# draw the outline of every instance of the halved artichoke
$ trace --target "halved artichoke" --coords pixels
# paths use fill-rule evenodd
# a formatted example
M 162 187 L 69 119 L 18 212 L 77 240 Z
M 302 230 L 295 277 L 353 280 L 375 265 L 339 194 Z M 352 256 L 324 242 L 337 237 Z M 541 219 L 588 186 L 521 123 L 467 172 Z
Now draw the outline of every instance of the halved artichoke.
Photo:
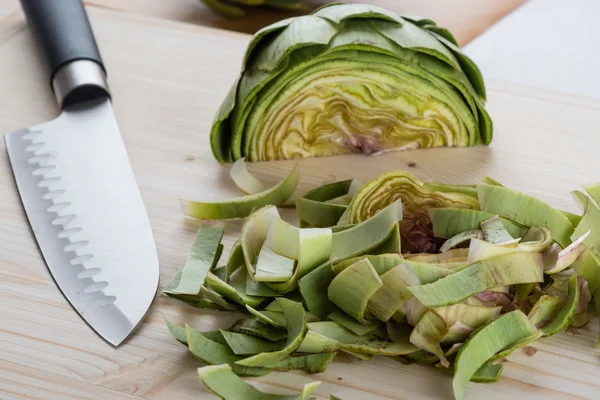
M 251 161 L 300 158 L 355 153 L 369 154 L 395 150 L 447 146 L 470 146 L 490 143 L 492 136 L 492 122 L 484 108 L 485 88 L 481 74 L 474 62 L 460 51 L 453 36 L 430 20 L 400 16 L 376 6 L 356 4 L 331 4 L 318 9 L 310 15 L 282 20 L 258 31 L 249 45 L 243 61 L 242 71 L 220 108 L 211 131 L 211 146 L 216 159 L 223 164 L 244 157 Z

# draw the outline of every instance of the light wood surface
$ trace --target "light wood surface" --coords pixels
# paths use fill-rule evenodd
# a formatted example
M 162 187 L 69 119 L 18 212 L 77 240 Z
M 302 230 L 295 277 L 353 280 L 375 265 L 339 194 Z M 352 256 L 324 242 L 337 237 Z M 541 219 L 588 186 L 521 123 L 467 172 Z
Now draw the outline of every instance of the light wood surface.
M 441 26 L 449 28 L 456 36 L 461 45 L 468 43 L 526 0 L 455 0 L 451 1 L 443 0 L 351 0 L 347 2 L 356 2 L 374 4 L 402 14 L 426 16 L 433 19 Z M 197 24 L 241 32 L 252 33 L 265 26 L 278 20 L 300 14 L 261 8 L 256 8 L 250 11 L 243 19 L 231 19 L 223 17 L 214 13 L 198 0 L 84 0 L 87 7 L 103 8 L 173 20 Z M 1 0 L 0 5 L 0 22 L 2 16 L 19 8 L 18 0 Z M 331 1 L 325 0 L 306 0 L 307 8 L 306 12 Z
M 161 262 L 161 288 L 185 259 L 198 223 L 184 218 L 178 205 L 178 196 L 205 199 L 239 195 L 222 167 L 213 160 L 208 145 L 208 133 L 213 116 L 236 74 L 249 36 L 127 14 L 93 9 L 90 16 L 107 66 L 118 119 L 150 217 Z M 179 400 L 212 398 L 197 378 L 196 368 L 202 365 L 169 335 L 162 321 L 163 316 L 180 323 L 186 321 L 202 331 L 230 325 L 238 315 L 197 310 L 160 296 L 133 337 L 116 350 L 97 337 L 67 304 L 52 280 L 37 249 L 18 197 L 2 142 L 0 152 L 0 399 L 126 399 Z M 600 118 L 600 102 L 490 82 L 489 109 L 497 127 L 491 147 L 411 151 L 373 157 L 349 156 L 301 161 L 303 191 L 330 175 L 370 179 L 387 170 L 410 168 L 419 178 L 451 183 L 469 183 L 487 174 L 514 188 L 539 196 L 557 207 L 575 210 L 568 191 L 600 178 L 600 164 L 595 146 Z M 519 350 L 509 357 L 503 377 L 497 384 L 470 384 L 468 399 L 597 399 L 600 392 L 600 362 L 595 344 L 599 333 L 597 318 L 585 328 L 570 334 L 564 333 L 535 342 L 537 354 L 530 358 Z M 320 400 L 332 393 L 345 400 L 374 399 L 451 399 L 451 378 L 431 367 L 402 365 L 378 356 L 367 362 L 339 356 L 324 374 L 309 376 L 298 372 L 276 373 L 253 380 L 263 389 L 283 393 L 315 379 L 324 382 L 315 392 Z M 0 41 L 0 132 L 9 132 L 55 117 L 57 110 L 30 35 L 20 14 L 15 14 L 3 24 Z M 288 161 L 251 165 L 260 177 L 273 182 L 285 175 L 292 166 Z M 229 223 L 224 241 L 227 250 L 240 230 L 241 222 Z

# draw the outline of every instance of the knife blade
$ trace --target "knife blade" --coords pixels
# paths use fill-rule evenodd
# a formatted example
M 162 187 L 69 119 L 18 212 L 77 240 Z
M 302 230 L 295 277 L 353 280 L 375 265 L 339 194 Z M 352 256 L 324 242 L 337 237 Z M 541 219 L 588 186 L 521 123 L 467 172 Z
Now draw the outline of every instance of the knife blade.
M 156 294 L 159 278 L 159 265 L 153 235 L 146 211 L 112 107 L 103 64 L 84 7 L 80 0 L 21 0 L 23 9 L 49 66 L 52 87 L 63 112 L 55 120 L 5 135 L 5 141 L 17 188 L 34 235 L 51 275 L 67 300 L 92 329 L 113 346 L 118 346 L 131 334 L 147 312 Z

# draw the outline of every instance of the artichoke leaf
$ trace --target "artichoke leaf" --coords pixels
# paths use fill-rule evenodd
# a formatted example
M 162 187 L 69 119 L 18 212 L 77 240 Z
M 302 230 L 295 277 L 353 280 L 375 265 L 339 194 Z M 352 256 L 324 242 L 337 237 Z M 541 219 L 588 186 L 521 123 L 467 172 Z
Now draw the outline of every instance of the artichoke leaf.
M 420 281 L 412 269 L 405 264 L 401 264 L 380 275 L 382 286 L 378 288 L 368 300 L 367 305 L 367 310 L 369 314 L 381 321 L 386 322 L 405 304 L 408 299 L 412 297 L 412 293 L 408 290 L 408 286 L 419 285 Z
M 502 255 L 505 255 L 517 252 L 517 248 L 512 246 L 507 246 L 499 245 L 475 238 L 471 240 L 467 259 L 469 263 L 473 263 Z
M 548 249 L 553 243 L 552 238 L 551 232 L 547 228 L 543 227 L 532 226 L 523 236 L 521 240 L 517 246 L 518 251 L 523 251 L 542 252 Z
M 361 260 L 366 259 L 369 261 L 377 273 L 380 276 L 398 265 L 402 264 L 404 260 L 403 256 L 399 254 L 380 254 L 374 255 L 368 254 L 361 256 L 354 257 L 340 261 L 336 261 L 333 266 L 332 270 L 336 275 L 340 273 L 348 267 Z
M 207 276 L 206 283 L 209 288 L 218 294 L 227 299 L 243 306 L 248 305 L 255 307 L 259 306 L 266 300 L 264 297 L 250 296 L 245 293 L 245 280 L 242 286 L 235 287 L 223 281 L 213 274 L 209 272 Z
M 580 237 L 568 246 L 559 252 L 555 261 L 548 267 L 543 271 L 547 274 L 554 274 L 560 272 L 564 270 L 570 266 L 585 252 L 586 248 L 584 244 L 591 231 L 588 231 L 587 233 Z
M 297 214 L 300 220 L 314 227 L 329 227 L 337 224 L 341 216 L 347 208 L 347 206 L 328 202 L 328 201 L 348 194 L 355 180 L 346 180 L 317 187 L 296 200 L 296 204 Z
M 389 342 L 381 340 L 376 334 L 368 334 L 361 336 L 354 333 L 333 321 L 325 321 L 307 324 L 309 331 L 339 343 L 339 349 L 375 355 L 382 355 L 391 356 L 402 355 L 414 352 L 418 350 L 415 346 L 410 343 L 407 334 L 405 337 L 399 338 L 398 342 Z
M 588 235 L 584 242 L 587 247 L 593 246 L 597 248 L 600 246 L 600 209 L 596 203 L 579 191 L 575 191 L 571 193 L 574 199 L 579 203 L 583 210 L 583 214 L 571 237 L 572 240 L 575 241 L 585 235 Z
M 403 217 L 400 223 L 400 232 L 403 239 L 409 249 L 414 249 L 418 251 L 429 251 L 435 248 L 429 214 L 430 209 L 445 207 L 472 208 L 471 204 L 457 201 L 450 197 L 448 193 L 436 192 L 430 192 L 423 187 L 423 183 L 414 176 L 404 171 L 393 171 L 383 174 L 363 186 L 357 193 L 349 206 L 349 223 L 355 223 L 367 220 L 380 210 L 399 199 L 403 202 Z
M 383 284 L 381 279 L 373 267 L 369 260 L 365 258 L 351 265 L 339 273 L 332 281 L 328 288 L 328 297 L 334 304 L 361 323 L 366 324 L 370 324 L 365 317 L 368 301 Z
M 568 280 L 568 295 L 562 307 L 555 317 L 546 325 L 541 329 L 545 337 L 546 336 L 551 336 L 567 328 L 571 322 L 577 310 L 579 299 L 579 287 L 577 274 L 572 274 Z
M 437 356 L 444 367 L 448 367 L 450 364 L 446 358 L 440 345 L 442 340 L 448 333 L 448 326 L 442 317 L 432 310 L 428 310 L 418 322 L 411 333 L 410 338 L 410 342 L 417 347 L 421 349 L 429 352 Z
M 291 278 L 294 272 L 295 260 L 285 257 L 274 252 L 266 241 L 258 255 L 255 269 L 254 280 L 258 282 L 286 282 Z
M 488 242 L 496 244 L 507 245 L 516 245 L 520 240 L 512 237 L 508 232 L 501 221 L 499 216 L 495 216 L 491 218 L 482 222 L 481 225 L 481 229 L 483 233 L 484 239 Z
M 463 342 L 476 330 L 460 322 L 457 322 L 448 328 L 447 334 L 443 337 L 442 342 L 445 343 L 450 343 L 455 344 Z M 447 356 L 449 354 L 444 354 Z
M 267 237 L 271 224 L 274 219 L 280 219 L 279 214 L 275 206 L 266 206 L 256 211 L 247 219 L 242 227 L 240 239 L 246 267 L 251 278 L 255 272 L 254 265 Z
M 437 263 L 441 264 L 446 263 L 462 262 L 466 262 L 469 250 L 462 248 L 452 249 L 442 253 L 430 254 L 404 254 L 405 259 L 412 262 L 433 263 Z
M 502 309 L 502 307 L 483 307 L 460 303 L 452 305 L 433 309 L 445 322 L 450 327 L 451 327 L 458 323 L 460 323 L 469 328 L 473 329 L 477 329 L 491 320 L 499 316 Z
M 584 251 L 580 257 L 573 263 L 573 268 L 576 272 L 579 275 L 585 279 L 593 296 L 596 297 L 600 294 L 600 254 L 595 247 L 590 247 Z
M 236 355 L 252 355 L 265 352 L 280 350 L 285 346 L 285 340 L 275 341 L 271 341 L 250 335 L 222 330 L 219 332 L 221 332 L 227 344 Z
M 233 163 L 229 173 L 230 176 L 238 188 L 248 195 L 252 195 L 267 191 L 270 187 L 262 182 L 249 172 L 245 158 L 240 158 Z M 292 194 L 281 206 L 294 206 L 296 202 L 296 195 Z
M 536 226 L 545 227 L 549 229 L 552 235 L 553 240 L 564 248 L 571 243 L 571 236 L 574 232 L 574 228 L 568 218 L 558 211 L 546 203 L 532 196 L 515 191 L 504 187 L 485 185 L 478 185 L 479 198 L 482 211 L 490 212 L 514 221 L 525 226 Z
M 337 308 L 329 299 L 327 295 L 327 289 L 336 275 L 333 270 L 331 261 L 327 261 L 299 280 L 299 289 L 307 309 L 312 313 L 321 319 L 325 319 L 325 317 Z
M 245 306 L 248 312 L 257 318 L 261 322 L 273 326 L 277 328 L 286 328 L 286 320 L 285 316 L 281 313 L 269 311 L 267 310 L 259 311 L 248 305 Z
M 448 238 L 465 231 L 480 229 L 481 223 L 493 217 L 494 214 L 476 210 L 457 208 L 436 208 L 431 210 L 431 218 L 435 237 Z M 523 226 L 504 218 L 500 218 L 505 228 L 512 237 L 522 237 L 526 230 Z
M 514 253 L 479 261 L 471 264 L 466 268 L 430 284 L 408 287 L 414 296 L 427 306 L 432 307 L 439 307 L 457 303 L 474 294 L 496 287 L 521 283 L 542 282 L 543 276 L 541 256 L 536 253 Z
M 241 242 L 238 238 L 234 243 L 230 251 L 229 256 L 227 263 L 225 267 L 225 273 L 223 277 L 223 281 L 228 282 L 231 275 L 236 271 L 245 265 L 244 256 Z
M 311 353 L 315 354 L 322 353 L 334 352 L 341 348 L 342 344 L 336 340 L 319 333 L 315 332 L 311 330 L 308 330 L 302 342 L 296 351 L 299 353 Z
M 217 292 L 211 289 L 206 286 L 202 286 L 200 292 L 201 296 L 206 299 L 226 310 L 232 311 L 240 308 L 240 305 L 235 303 L 230 302 L 228 299 Z M 182 296 L 186 296 L 190 297 L 195 295 L 180 295 Z
M 524 347 L 529 345 L 536 340 L 540 338 L 544 333 L 540 331 L 537 331 L 526 337 L 507 347 L 489 359 L 488 363 L 494 363 L 506 358 L 516 350 Z
M 258 318 L 254 317 L 252 318 L 245 318 L 237 321 L 229 330 L 232 332 L 240 333 L 253 336 L 271 341 L 278 341 L 287 337 L 286 331 L 276 328 L 271 325 L 263 323 Z
M 236 355 L 228 346 L 209 339 L 188 325 L 186 325 L 186 337 L 189 349 L 194 356 L 208 365 L 229 364 L 236 375 L 241 376 L 262 376 L 269 373 L 271 369 L 237 365 L 235 362 L 243 358 Z
M 438 264 L 434 263 L 416 262 L 409 259 L 404 262 L 415 273 L 421 284 L 427 284 L 432 283 L 461 269 L 468 267 L 469 263 L 459 263 L 460 267 L 461 268 L 451 269 L 444 267 L 449 263 L 444 263 Z
M 276 299 L 282 307 L 286 322 L 286 326 L 288 333 L 287 341 L 284 348 L 277 351 L 261 353 L 241 360 L 236 361 L 237 364 L 247 366 L 261 366 L 280 361 L 297 349 L 302 341 L 306 333 L 306 318 L 304 309 L 301 303 L 282 298 Z
M 465 242 L 469 241 L 474 238 L 479 239 L 483 239 L 483 232 L 480 230 L 470 230 L 461 232 L 445 241 L 443 245 L 439 249 L 442 253 L 447 251 Z
M 331 257 L 333 242 L 332 230 L 329 228 L 297 228 L 292 226 L 281 220 L 274 220 L 269 233 L 274 252 L 292 258 L 296 260 L 294 273 L 286 282 L 274 283 L 267 283 L 267 286 L 279 293 L 287 293 L 297 288 L 299 279 L 305 276 Z
M 341 259 L 348 258 L 362 254 L 376 247 L 388 238 L 392 230 L 396 228 L 397 222 L 402 218 L 402 203 L 398 200 L 386 207 L 372 217 L 351 228 L 333 234 L 332 241 L 331 258 Z
M 454 185 L 438 183 L 430 182 L 423 183 L 423 188 L 431 192 L 456 193 L 467 195 L 476 199 L 478 198 L 478 195 L 476 185 Z
M 374 323 L 370 323 L 364 324 L 358 321 L 341 310 L 337 310 L 327 316 L 328 319 L 337 323 L 347 329 L 358 335 L 363 336 L 370 333 L 374 332 L 378 327 L 378 325 Z
M 196 295 L 200 293 L 201 288 L 204 284 L 208 273 L 214 266 L 218 262 L 219 248 L 224 231 L 224 226 L 219 224 L 211 225 L 204 224 L 200 227 L 197 233 L 188 256 L 180 272 L 174 280 L 168 284 L 164 291 L 166 293 Z
M 246 282 L 245 291 L 246 295 L 257 297 L 275 297 L 283 295 L 273 290 L 264 284 L 265 283 L 255 281 L 251 274 L 247 272 L 246 277 Z
M 542 328 L 557 315 L 564 300 L 557 296 L 541 295 L 528 314 L 528 317 L 537 328 Z
M 507 313 L 500 317 L 490 322 L 481 328 L 470 337 L 460 349 L 455 361 L 455 374 L 453 380 L 454 395 L 456 399 L 461 400 L 464 398 L 464 392 L 467 384 L 475 373 L 491 358 L 497 353 L 510 346 L 537 333 L 537 329 L 530 321 L 525 314 L 518 310 Z
M 396 14 L 383 8 L 374 5 L 362 4 L 333 4 L 319 8 L 312 14 L 324 18 L 336 24 L 340 24 L 344 20 L 359 18 L 364 19 L 370 19 L 372 18 L 394 22 L 401 24 L 405 21 Z
M 417 325 L 420 320 L 429 309 L 429 307 L 425 306 L 417 297 L 412 297 L 408 299 L 404 307 L 406 322 L 413 327 Z
M 470 382 L 479 383 L 490 383 L 497 382 L 501 375 L 504 368 L 504 364 L 496 364 L 486 363 L 476 371 L 470 379 Z M 441 370 L 450 374 L 453 375 L 455 374 L 455 370 L 452 364 L 447 368 L 445 368 L 439 363 L 435 365 Z
M 224 400 L 233 400 L 242 398 L 245 400 L 262 400 L 266 399 L 277 400 L 307 400 L 312 392 L 318 387 L 321 382 L 314 382 L 304 385 L 303 393 L 292 395 L 282 395 L 270 394 L 262 392 L 240 378 L 235 370 L 229 365 L 225 364 L 221 365 L 211 365 L 197 369 L 201 380 L 210 390 Z
M 226 200 L 217 202 L 182 201 L 182 207 L 185 213 L 192 217 L 208 220 L 224 220 L 248 217 L 252 212 L 265 206 L 272 205 L 278 206 L 284 204 L 294 193 L 299 182 L 300 176 L 297 164 L 289 175 L 278 184 L 262 192 L 244 196 L 239 198 Z
M 337 352 L 331 352 L 327 353 L 323 353 L 311 354 L 289 357 L 277 362 L 268 365 L 268 368 L 275 370 L 285 371 L 296 370 L 303 370 L 310 374 L 320 373 L 324 372 L 335 356 Z
M 400 227 L 398 223 L 394 228 L 392 228 L 391 232 L 387 239 L 375 248 L 368 252 L 373 255 L 401 253 L 401 246 Z
M 600 204 L 600 183 L 591 183 L 593 184 L 589 184 L 583 185 L 584 189 L 596 204 Z
M 198 295 L 175 294 L 173 293 L 164 293 L 169 297 L 171 297 L 183 302 L 194 307 L 202 309 L 211 309 L 222 310 L 224 308 L 210 300 Z

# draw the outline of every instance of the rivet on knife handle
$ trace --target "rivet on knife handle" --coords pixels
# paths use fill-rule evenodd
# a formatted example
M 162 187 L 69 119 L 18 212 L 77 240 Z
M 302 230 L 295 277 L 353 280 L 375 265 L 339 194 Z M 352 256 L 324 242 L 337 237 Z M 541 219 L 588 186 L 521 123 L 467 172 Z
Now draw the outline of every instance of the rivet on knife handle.
M 51 85 L 59 104 L 64 107 L 91 99 L 110 95 L 106 79 L 106 72 L 88 18 L 81 0 L 21 0 L 22 6 L 46 61 L 48 66 Z

